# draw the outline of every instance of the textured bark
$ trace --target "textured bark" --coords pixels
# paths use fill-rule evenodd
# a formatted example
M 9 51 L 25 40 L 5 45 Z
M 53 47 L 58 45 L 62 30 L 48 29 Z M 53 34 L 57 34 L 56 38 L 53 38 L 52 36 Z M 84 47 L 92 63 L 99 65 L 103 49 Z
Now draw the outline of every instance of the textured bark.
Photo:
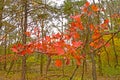
M 43 57 L 44 57 L 42 53 L 40 57 L 41 58 L 40 61 L 41 59 L 40 64 L 40 73 L 42 77 L 43 74 Z M 43 21 L 45 20 L 41 19 L 41 23 L 42 33 L 42 39 L 44 36 L 44 28 L 43 30 L 44 26 L 44 22 Z M 42 45 L 45 45 L 43 43 L 43 39 L 42 41 Z
M 26 32 L 27 28 L 27 0 L 25 0 L 23 1 L 24 7 L 24 13 L 25 13 L 24 17 L 24 21 L 23 32 L 23 36 L 22 40 L 23 44 L 26 44 L 26 35 L 24 33 Z M 25 54 L 22 58 L 22 75 L 21 80 L 26 80 L 26 58 Z
M 117 54 L 115 45 L 114 38 L 112 38 L 112 41 L 113 49 L 115 57 L 115 61 L 116 63 L 114 67 L 116 68 L 119 64 L 118 59 L 118 54 Z
M 42 77 L 43 73 L 43 54 L 41 54 L 40 59 L 40 74 Z
M 73 80 L 73 78 L 75 74 L 79 67 L 80 66 L 76 66 L 75 70 L 73 72 L 71 78 L 70 76 L 70 80 Z
M 2 15 L 4 6 L 3 2 L 4 4 L 4 0 L 0 0 L 0 30 L 2 26 Z
M 48 61 L 46 67 L 46 75 L 47 77 L 47 73 L 51 62 L 51 58 L 52 57 L 48 56 Z
M 99 72 L 99 73 L 102 77 L 103 76 L 102 69 L 102 64 L 101 55 L 99 53 L 98 58 L 98 62 L 99 66 L 98 64 Z
M 107 55 L 107 62 L 109 67 L 111 67 L 110 62 L 109 54 L 108 51 L 107 51 L 105 46 L 104 45 L 104 49 Z
M 96 69 L 96 62 L 94 58 L 95 56 L 92 52 L 90 55 L 92 63 L 92 76 L 93 80 L 97 80 Z
M 6 56 L 7 51 L 7 35 L 6 35 L 4 43 L 4 56 Z M 7 64 L 6 61 L 6 57 L 5 58 L 4 65 L 4 69 L 6 72 L 6 68 Z M 5 30 L 6 32 L 6 29 Z
M 9 73 L 13 67 L 14 63 L 14 59 L 10 64 L 10 66 L 7 72 L 8 75 Z

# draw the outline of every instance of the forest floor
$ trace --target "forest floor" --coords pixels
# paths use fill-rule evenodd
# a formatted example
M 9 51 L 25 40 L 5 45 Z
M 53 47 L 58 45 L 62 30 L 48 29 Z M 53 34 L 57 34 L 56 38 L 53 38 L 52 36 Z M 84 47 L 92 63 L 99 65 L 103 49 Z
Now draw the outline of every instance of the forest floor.
M 28 69 L 26 76 L 27 80 L 69 80 L 75 68 L 75 66 L 73 65 L 65 65 L 64 68 L 62 67 L 59 68 L 54 66 L 52 63 L 49 69 L 46 77 L 45 71 L 45 67 L 44 65 L 43 76 L 41 76 L 40 71 L 40 65 L 33 64 L 30 68 L 30 66 L 26 69 Z M 116 68 L 110 67 L 103 67 L 102 71 L 103 75 L 100 75 L 99 70 L 97 70 L 97 80 L 120 80 L 120 67 Z M 0 73 L 0 80 L 21 80 L 20 78 L 21 76 L 20 65 L 14 65 L 11 71 L 7 74 L 7 71 L 1 70 Z M 85 80 L 92 80 L 92 76 L 91 65 L 90 63 L 88 66 L 87 64 L 87 70 L 85 70 L 84 79 Z M 80 66 L 76 72 L 74 78 L 73 76 L 73 80 L 81 80 L 82 70 L 82 66 Z

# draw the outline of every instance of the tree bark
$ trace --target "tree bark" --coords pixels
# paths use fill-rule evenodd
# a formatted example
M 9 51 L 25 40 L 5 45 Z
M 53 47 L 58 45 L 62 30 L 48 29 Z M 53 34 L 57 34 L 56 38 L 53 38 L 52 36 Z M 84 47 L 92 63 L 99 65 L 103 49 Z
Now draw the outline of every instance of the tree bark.
M 7 51 L 7 36 L 6 34 L 4 45 L 4 56 L 6 56 Z M 6 68 L 7 64 L 6 61 L 6 57 L 5 58 L 4 65 L 4 69 L 6 72 Z M 4 30 L 6 31 L 6 29 Z M 6 33 L 7 32 L 5 32 L 5 33 Z
M 46 75 L 47 77 L 47 73 L 51 62 L 51 58 L 52 57 L 48 56 L 48 61 L 46 67 Z
M 27 13 L 28 15 L 27 10 L 27 0 L 25 0 L 23 1 L 24 7 L 24 22 L 23 31 L 23 35 L 22 40 L 23 44 L 26 44 L 26 35 L 24 33 L 26 32 L 27 28 Z M 26 65 L 26 57 L 25 54 L 22 58 L 22 75 L 21 80 L 26 80 L 26 70 L 27 72 L 26 68 L 27 70 Z
M 114 67 L 116 68 L 119 64 L 118 59 L 118 55 L 116 51 L 114 39 L 113 37 L 112 40 L 113 49 L 115 57 L 115 61 L 116 63 Z
M 0 30 L 2 27 L 2 17 L 4 5 L 4 0 L 1 0 L 0 3 Z
M 99 73 L 102 77 L 103 76 L 102 69 L 102 64 L 101 57 L 101 53 L 100 55 L 99 53 L 98 58 L 99 66 L 98 64 L 99 69 Z
M 92 63 L 92 74 L 93 80 L 97 80 L 96 69 L 96 62 L 94 58 L 95 56 L 95 54 L 91 53 L 90 55 Z
M 111 67 L 110 62 L 109 54 L 108 51 L 107 51 L 105 46 L 104 45 L 104 49 L 107 55 L 107 62 L 109 67 Z
M 73 80 L 73 78 L 75 74 L 79 67 L 78 65 L 77 65 L 73 72 L 71 78 L 70 76 L 70 80 Z

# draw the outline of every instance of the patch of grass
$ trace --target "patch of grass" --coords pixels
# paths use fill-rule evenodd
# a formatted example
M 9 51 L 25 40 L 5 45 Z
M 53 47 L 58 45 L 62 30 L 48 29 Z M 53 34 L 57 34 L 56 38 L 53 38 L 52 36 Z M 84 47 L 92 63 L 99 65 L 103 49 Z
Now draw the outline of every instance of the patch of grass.
M 120 75 L 120 67 L 115 68 L 113 67 L 109 67 L 105 66 L 104 68 L 103 66 L 103 73 L 106 75 L 111 76 L 115 76 Z

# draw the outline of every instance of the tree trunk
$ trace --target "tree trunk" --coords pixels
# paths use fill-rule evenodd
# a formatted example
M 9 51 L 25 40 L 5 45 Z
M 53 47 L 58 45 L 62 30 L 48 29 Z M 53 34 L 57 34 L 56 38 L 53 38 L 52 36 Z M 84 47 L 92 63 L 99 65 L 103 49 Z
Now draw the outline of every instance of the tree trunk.
M 43 74 L 43 57 L 44 57 L 42 53 L 40 57 L 41 58 L 40 65 L 40 73 L 42 77 Z M 44 36 L 44 28 L 43 30 L 44 26 L 44 22 L 43 21 L 45 20 L 41 19 L 41 23 L 42 33 L 42 39 Z M 43 43 L 43 39 L 42 41 L 42 45 L 45 45 Z
M 113 49 L 115 57 L 115 61 L 116 63 L 114 67 L 116 68 L 118 65 L 118 55 L 116 51 L 114 39 L 113 37 L 112 40 Z
M 22 40 L 23 44 L 26 44 L 26 35 L 24 33 L 26 32 L 27 28 L 27 0 L 25 0 L 23 1 L 24 7 L 24 14 L 25 12 L 24 17 L 24 21 L 23 32 L 23 36 Z M 22 58 L 22 75 L 21 80 L 26 80 L 26 58 L 25 54 Z
M 102 75 L 103 75 L 102 70 L 102 66 L 101 55 L 99 53 L 98 57 L 98 61 L 99 65 L 98 64 L 99 70 L 99 74 Z
M 5 42 L 4 42 L 4 56 L 5 56 L 5 60 L 4 60 L 4 69 L 6 71 L 6 65 L 8 64 L 6 63 L 6 53 L 7 53 L 7 40 L 6 40 L 7 39 L 7 34 L 5 38 Z M 5 30 L 6 31 L 6 30 Z M 6 32 L 5 33 L 6 33 Z
M 23 56 L 22 59 L 22 76 L 21 80 L 26 80 L 26 56 Z
M 47 77 L 47 73 L 51 62 L 51 58 L 52 57 L 48 56 L 48 61 L 46 67 L 46 75 Z
M 111 67 L 110 62 L 109 54 L 108 51 L 107 51 L 105 46 L 104 45 L 104 49 L 107 55 L 107 62 L 109 67 Z
M 84 80 L 84 75 L 85 71 L 84 73 L 85 69 L 85 60 L 83 60 L 83 64 L 82 73 L 81 80 Z
M 10 66 L 7 72 L 8 75 L 9 73 L 13 67 L 14 63 L 14 59 L 10 64 Z
M 79 67 L 78 64 L 72 74 L 72 77 L 71 75 L 70 80 L 73 80 L 73 78 L 75 74 Z
M 42 77 L 43 73 L 43 54 L 41 54 L 40 57 L 40 74 Z
M 97 80 L 96 69 L 96 62 L 94 58 L 95 56 L 95 54 L 91 53 L 90 55 L 92 63 L 92 74 L 93 80 Z
M 2 16 L 4 5 L 4 0 L 0 0 L 0 30 L 2 26 Z

